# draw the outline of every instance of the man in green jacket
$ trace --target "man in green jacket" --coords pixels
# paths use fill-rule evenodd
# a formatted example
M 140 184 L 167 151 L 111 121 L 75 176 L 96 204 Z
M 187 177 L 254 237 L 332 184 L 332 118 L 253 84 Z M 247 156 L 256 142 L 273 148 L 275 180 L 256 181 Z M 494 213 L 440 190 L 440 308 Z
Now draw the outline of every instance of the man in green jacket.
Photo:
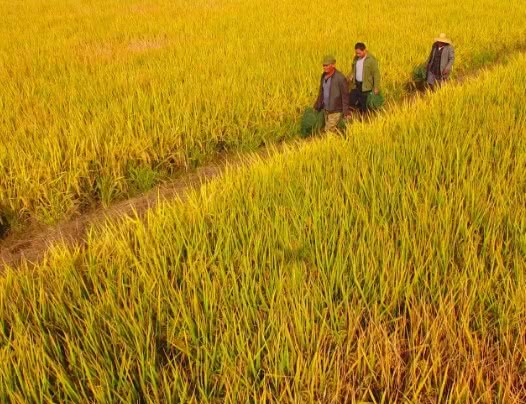
M 351 107 L 356 107 L 364 114 L 367 110 L 367 98 L 372 91 L 376 95 L 378 95 L 380 91 L 380 73 L 378 63 L 375 57 L 369 53 L 364 43 L 359 42 L 355 46 L 355 51 L 356 55 L 353 61 L 352 68 L 352 72 L 349 78 L 351 84 L 350 103 Z
M 348 115 L 349 103 L 349 87 L 346 77 L 335 68 L 336 60 L 333 56 L 326 56 L 323 60 L 323 73 L 321 78 L 318 96 L 313 109 L 319 111 L 324 110 L 325 126 L 325 131 L 335 131 L 340 120 Z

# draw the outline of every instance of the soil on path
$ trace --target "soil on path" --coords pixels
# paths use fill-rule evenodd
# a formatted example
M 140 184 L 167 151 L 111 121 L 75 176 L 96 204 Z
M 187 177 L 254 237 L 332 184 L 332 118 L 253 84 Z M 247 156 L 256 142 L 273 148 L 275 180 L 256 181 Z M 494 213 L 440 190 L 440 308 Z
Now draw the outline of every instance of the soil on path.
M 115 221 L 126 216 L 135 215 L 142 217 L 147 210 L 153 208 L 162 201 L 185 198 L 189 190 L 198 188 L 203 184 L 219 176 L 228 167 L 234 168 L 249 164 L 256 158 L 265 158 L 275 153 L 280 146 L 266 147 L 256 152 L 245 154 L 223 154 L 208 164 L 186 173 L 178 178 L 161 184 L 149 191 L 133 198 L 117 202 L 106 208 L 99 207 L 92 211 L 81 214 L 75 217 L 52 226 L 37 224 L 30 225 L 21 232 L 13 232 L 0 242 L 0 271 L 4 266 L 16 267 L 23 261 L 33 264 L 38 263 L 44 256 L 50 246 L 59 242 L 64 242 L 68 245 L 82 245 L 85 241 L 85 237 L 90 227 L 103 223 L 108 220 Z

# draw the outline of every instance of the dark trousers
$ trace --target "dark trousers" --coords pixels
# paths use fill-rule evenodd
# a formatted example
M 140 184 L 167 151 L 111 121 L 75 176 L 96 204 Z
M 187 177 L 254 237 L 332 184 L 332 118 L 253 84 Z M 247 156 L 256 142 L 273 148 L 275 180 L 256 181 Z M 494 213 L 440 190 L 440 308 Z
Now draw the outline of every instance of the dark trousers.
M 359 109 L 364 114 L 367 110 L 367 100 L 368 96 L 371 91 L 367 91 L 363 92 L 362 89 L 362 82 L 356 81 L 356 88 L 350 92 L 350 104 L 351 108 Z

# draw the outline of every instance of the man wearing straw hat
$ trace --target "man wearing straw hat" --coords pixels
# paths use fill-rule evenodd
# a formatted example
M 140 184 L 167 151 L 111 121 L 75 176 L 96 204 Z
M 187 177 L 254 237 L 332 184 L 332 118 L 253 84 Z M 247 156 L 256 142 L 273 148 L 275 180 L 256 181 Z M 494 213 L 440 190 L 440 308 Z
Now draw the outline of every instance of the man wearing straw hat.
M 349 89 L 346 77 L 335 68 L 336 60 L 334 56 L 324 56 L 323 63 L 323 73 L 321 78 L 318 96 L 314 106 L 317 111 L 324 110 L 325 126 L 325 131 L 328 132 L 337 130 L 337 126 L 341 119 L 347 117 L 349 108 Z
M 433 88 L 438 85 L 449 79 L 455 58 L 454 48 L 450 39 L 442 32 L 435 40 L 427 64 L 427 83 Z

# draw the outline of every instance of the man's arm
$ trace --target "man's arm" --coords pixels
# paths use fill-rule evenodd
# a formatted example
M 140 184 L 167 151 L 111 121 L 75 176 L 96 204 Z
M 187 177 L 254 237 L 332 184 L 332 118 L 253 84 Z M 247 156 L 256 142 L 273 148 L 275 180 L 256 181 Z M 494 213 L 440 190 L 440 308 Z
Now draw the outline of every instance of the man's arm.
M 340 89 L 342 97 L 342 112 L 344 116 L 348 115 L 349 111 L 349 84 L 346 78 L 342 76 L 342 81 L 340 84 Z
M 450 45 L 449 47 L 448 58 L 448 62 L 445 68 L 443 73 L 446 75 L 447 75 L 451 72 L 453 64 L 455 60 L 455 54 L 454 47 Z
M 316 111 L 320 111 L 322 107 L 321 102 L 322 104 L 323 94 L 323 89 L 321 79 L 320 81 L 320 85 L 317 99 L 316 100 L 313 107 Z M 322 78 L 323 80 L 323 75 Z
M 356 64 L 354 60 L 351 67 L 351 71 L 347 77 L 348 83 L 350 83 L 354 82 L 355 70 L 355 68 Z
M 378 94 L 381 88 L 381 78 L 378 61 L 376 60 L 374 61 L 373 74 L 373 79 L 374 83 L 373 90 L 375 94 Z

